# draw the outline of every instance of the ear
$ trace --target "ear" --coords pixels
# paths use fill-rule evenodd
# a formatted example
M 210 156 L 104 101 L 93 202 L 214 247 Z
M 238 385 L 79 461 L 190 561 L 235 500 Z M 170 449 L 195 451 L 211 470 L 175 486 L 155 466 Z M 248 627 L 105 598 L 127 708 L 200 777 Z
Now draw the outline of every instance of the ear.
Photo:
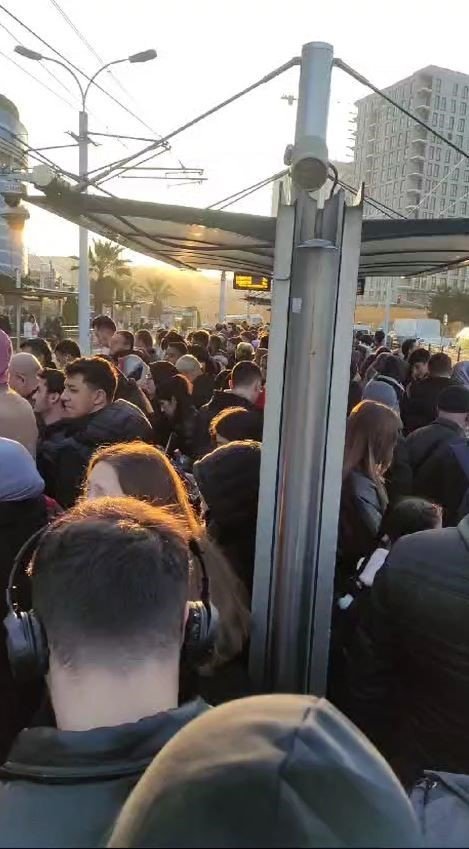
M 233 382 L 231 378 L 229 380 L 229 387 L 232 391 L 233 387 Z
M 99 388 L 95 390 L 95 405 L 98 405 L 98 403 L 101 407 L 102 405 L 107 403 L 107 398 L 105 393 L 103 389 Z
M 62 394 L 54 392 L 56 393 L 50 393 L 50 395 L 49 395 L 52 405 L 54 405 L 61 401 L 61 395 Z

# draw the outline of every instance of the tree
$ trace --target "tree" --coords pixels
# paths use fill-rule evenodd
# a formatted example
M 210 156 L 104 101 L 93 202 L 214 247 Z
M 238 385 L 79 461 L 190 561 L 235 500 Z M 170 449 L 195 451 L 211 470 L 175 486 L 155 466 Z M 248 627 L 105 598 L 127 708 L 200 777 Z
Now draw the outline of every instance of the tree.
M 171 286 L 162 278 L 155 276 L 135 285 L 133 289 L 133 294 L 139 298 L 146 297 L 151 297 L 150 317 L 160 320 L 165 306 L 165 302 L 176 295 Z
M 93 246 L 89 248 L 89 271 L 93 275 L 92 286 L 92 291 L 94 295 L 94 305 L 96 314 L 102 313 L 104 303 L 111 304 L 114 299 L 115 291 L 122 288 L 124 280 L 131 278 L 131 271 L 128 265 L 130 260 L 123 258 L 121 254 L 124 248 L 107 240 L 93 240 Z
M 469 295 L 458 290 L 446 287 L 440 289 L 432 298 L 429 316 L 443 321 L 445 314 L 448 318 L 448 323 L 457 322 L 461 322 L 465 325 L 469 324 Z

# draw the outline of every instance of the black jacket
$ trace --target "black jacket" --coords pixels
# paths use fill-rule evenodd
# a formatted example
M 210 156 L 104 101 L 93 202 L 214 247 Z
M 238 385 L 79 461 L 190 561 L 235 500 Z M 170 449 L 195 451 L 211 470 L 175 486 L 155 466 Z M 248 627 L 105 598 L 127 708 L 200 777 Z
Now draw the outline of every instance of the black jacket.
M 177 449 L 182 455 L 189 457 L 192 462 L 197 456 L 197 438 L 199 418 L 199 414 L 194 406 L 189 406 L 176 422 L 170 422 L 171 431 L 167 445 L 167 452 L 171 457 Z
M 449 500 L 448 507 L 457 499 L 456 510 L 464 494 L 465 484 L 465 477 L 455 461 L 453 455 L 446 450 L 449 445 L 466 443 L 466 436 L 464 430 L 455 423 L 447 419 L 442 415 L 431 424 L 417 430 L 408 436 L 405 443 L 408 463 L 411 471 L 412 479 L 412 493 L 417 496 L 425 497 L 443 505 Z M 445 498 L 446 489 L 448 493 Z
M 211 374 L 204 373 L 198 376 L 194 381 L 192 387 L 192 401 L 195 407 L 198 409 L 209 402 L 212 397 L 215 386 L 215 377 Z
M 420 532 L 403 538 L 394 545 L 386 562 L 377 575 L 370 593 L 368 615 L 359 628 L 350 655 L 350 683 L 353 703 L 352 718 L 379 747 L 404 779 L 409 781 L 424 768 L 469 773 L 469 724 L 467 720 L 467 708 L 469 701 L 469 517 L 457 527 Z
M 338 546 L 337 557 L 337 589 L 339 593 L 346 592 L 348 580 L 355 571 L 355 567 L 359 559 L 372 553 L 376 547 L 378 534 L 386 505 L 373 481 L 358 471 L 352 471 L 343 482 L 339 520 Z
M 52 427 L 38 446 L 37 457 L 38 468 L 46 484 L 46 492 L 64 507 L 68 508 L 74 503 L 79 493 L 85 471 L 92 455 L 99 446 L 136 440 L 152 441 L 152 429 L 148 420 L 137 407 L 123 400 L 117 400 L 96 413 L 77 419 L 65 419 Z
M 115 819 L 130 792 L 154 757 L 178 730 L 208 708 L 204 701 L 198 700 L 180 708 L 129 724 L 80 732 L 66 732 L 51 728 L 33 728 L 23 731 L 16 740 L 5 764 L 0 770 L 0 847 L 94 847 L 106 845 Z
M 212 447 L 209 432 L 210 423 L 215 416 L 223 410 L 232 407 L 242 407 L 250 411 L 255 411 L 256 409 L 254 405 L 244 398 L 230 391 L 220 390 L 215 390 L 211 399 L 208 403 L 201 407 L 199 411 L 199 419 L 197 445 L 198 456 L 202 457 L 207 453 L 211 451 Z M 262 412 L 258 411 L 260 417 L 262 417 Z
M 414 484 L 414 493 L 440 504 L 443 508 L 443 521 L 446 526 L 455 526 L 468 511 L 468 501 L 466 495 L 469 488 L 469 443 L 464 435 L 440 445 L 423 465 L 419 471 Z
M 422 380 L 412 382 L 409 386 L 407 392 L 404 396 L 401 403 L 401 414 L 406 435 L 417 429 L 430 424 L 434 421 L 437 415 L 437 403 L 440 393 L 446 388 L 454 383 L 451 378 L 441 377 L 428 377 Z

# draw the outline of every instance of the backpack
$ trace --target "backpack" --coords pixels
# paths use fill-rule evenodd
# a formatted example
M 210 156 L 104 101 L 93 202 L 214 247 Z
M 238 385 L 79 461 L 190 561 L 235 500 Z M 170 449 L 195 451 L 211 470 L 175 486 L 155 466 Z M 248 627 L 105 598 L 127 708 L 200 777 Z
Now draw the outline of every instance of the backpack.
M 413 787 L 410 795 L 410 799 L 421 829 L 425 847 L 444 847 L 448 849 L 469 847 L 469 775 L 441 772 L 425 771 L 424 775 Z

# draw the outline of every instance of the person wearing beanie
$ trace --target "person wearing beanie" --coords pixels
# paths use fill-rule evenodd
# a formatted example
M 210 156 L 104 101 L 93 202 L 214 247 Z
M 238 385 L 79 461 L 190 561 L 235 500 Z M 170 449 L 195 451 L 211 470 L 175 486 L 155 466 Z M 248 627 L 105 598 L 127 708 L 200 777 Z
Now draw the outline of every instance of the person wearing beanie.
M 15 440 L 21 444 L 35 457 L 38 434 L 35 416 L 31 404 L 9 386 L 9 375 L 10 363 L 13 355 L 10 338 L 4 331 L 0 329 L 0 437 Z
M 437 416 L 433 423 L 414 431 L 406 440 L 409 462 L 412 469 L 413 482 L 412 487 L 413 494 L 433 500 L 441 504 L 444 510 L 444 525 L 456 525 L 460 516 L 460 510 L 464 509 L 462 504 L 466 491 L 469 487 L 469 448 L 467 444 L 467 435 L 469 427 L 469 388 L 461 384 L 449 385 L 437 398 Z
M 373 379 L 367 383 L 364 389 L 362 399 L 372 401 L 383 404 L 389 407 L 399 414 L 400 411 L 399 402 L 395 389 L 387 383 Z

